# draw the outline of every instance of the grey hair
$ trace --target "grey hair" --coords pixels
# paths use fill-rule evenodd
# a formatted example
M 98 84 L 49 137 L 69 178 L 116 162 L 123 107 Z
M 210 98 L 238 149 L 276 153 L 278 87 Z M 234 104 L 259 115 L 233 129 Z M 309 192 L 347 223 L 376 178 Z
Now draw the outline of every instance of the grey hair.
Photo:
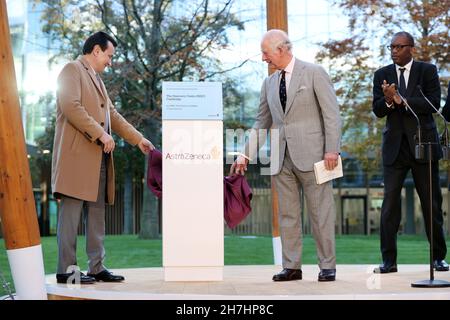
M 287 49 L 288 51 L 292 51 L 292 47 L 293 47 L 291 42 L 288 38 L 288 40 L 282 41 L 275 45 L 273 49 L 283 48 L 283 47 Z
M 268 39 L 270 44 L 271 44 L 271 49 L 274 50 L 281 48 L 284 48 L 291 52 L 293 47 L 292 43 L 289 38 L 286 32 L 282 30 L 276 29 L 272 29 L 266 32 L 266 33 L 263 37 L 263 39 Z

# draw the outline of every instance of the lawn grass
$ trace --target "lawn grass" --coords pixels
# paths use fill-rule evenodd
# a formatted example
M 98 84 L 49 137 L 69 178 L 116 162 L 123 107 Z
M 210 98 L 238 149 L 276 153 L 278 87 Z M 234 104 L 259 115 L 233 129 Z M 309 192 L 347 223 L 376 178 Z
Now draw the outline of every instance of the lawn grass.
M 121 235 L 119 236 L 106 236 L 105 242 L 106 254 L 105 266 L 112 269 L 127 268 L 162 267 L 162 240 L 141 240 L 135 235 Z M 273 264 L 272 237 L 249 237 L 225 236 L 225 265 L 268 265 Z M 337 264 L 378 264 L 381 260 L 378 235 L 368 236 L 347 236 L 336 236 L 336 246 Z M 400 235 L 398 239 L 398 264 L 429 264 L 429 247 L 424 235 Z M 55 237 L 45 237 L 41 239 L 43 250 L 45 270 L 46 274 L 55 273 L 57 258 L 57 246 Z M 303 264 L 316 264 L 317 260 L 314 242 L 312 236 L 305 236 L 303 243 Z M 0 239 L 0 270 L 8 282 L 12 283 L 4 242 Z M 84 271 L 87 267 L 87 258 L 85 252 L 85 237 L 79 237 L 77 254 L 79 267 Z M 0 296 L 4 294 L 0 280 Z M 450 245 L 448 240 L 446 246 Z

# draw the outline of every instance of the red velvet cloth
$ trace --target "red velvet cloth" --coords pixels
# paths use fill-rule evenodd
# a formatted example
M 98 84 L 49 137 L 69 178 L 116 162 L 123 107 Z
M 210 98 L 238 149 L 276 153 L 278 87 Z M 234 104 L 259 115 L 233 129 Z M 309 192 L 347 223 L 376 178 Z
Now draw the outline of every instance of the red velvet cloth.
M 252 192 L 250 187 L 244 176 L 240 175 L 224 176 L 224 218 L 229 228 L 233 228 L 243 221 L 251 211 L 251 206 Z M 155 149 L 150 152 L 148 159 L 147 184 L 148 188 L 160 199 L 162 196 L 162 153 L 158 150 Z
M 229 228 L 233 228 L 236 226 L 247 217 L 251 210 L 251 206 L 252 192 L 248 184 L 248 183 L 243 175 L 233 175 L 224 177 L 224 218 Z
M 158 198 L 162 198 L 162 155 L 160 151 L 156 149 L 150 152 L 148 159 L 147 182 L 148 187 Z

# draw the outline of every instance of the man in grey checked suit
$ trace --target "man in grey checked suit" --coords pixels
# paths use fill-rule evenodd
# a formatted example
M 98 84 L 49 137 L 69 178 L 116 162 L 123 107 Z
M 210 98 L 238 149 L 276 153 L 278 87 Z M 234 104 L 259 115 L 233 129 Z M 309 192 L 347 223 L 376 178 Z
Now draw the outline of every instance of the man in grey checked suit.
M 334 281 L 336 273 L 335 242 L 335 209 L 331 181 L 317 186 L 313 169 L 313 163 L 324 160 L 327 169 L 331 170 L 336 166 L 340 150 L 341 124 L 338 105 L 333 86 L 325 70 L 320 66 L 298 60 L 292 55 L 292 44 L 284 31 L 274 29 L 267 32 L 261 40 L 262 60 L 278 70 L 265 79 L 261 89 L 260 106 L 253 129 L 278 129 L 278 155 L 271 154 L 271 174 L 274 175 L 275 186 L 279 201 L 279 220 L 282 248 L 283 271 L 273 276 L 274 281 L 302 280 L 301 262 L 302 248 L 302 224 L 301 220 L 299 188 L 302 187 L 305 195 L 314 238 L 316 243 L 320 271 L 318 281 Z M 234 163 L 231 170 L 239 174 L 244 174 L 249 160 L 240 155 Z M 247 143 L 245 151 L 247 157 L 253 158 L 257 150 Z

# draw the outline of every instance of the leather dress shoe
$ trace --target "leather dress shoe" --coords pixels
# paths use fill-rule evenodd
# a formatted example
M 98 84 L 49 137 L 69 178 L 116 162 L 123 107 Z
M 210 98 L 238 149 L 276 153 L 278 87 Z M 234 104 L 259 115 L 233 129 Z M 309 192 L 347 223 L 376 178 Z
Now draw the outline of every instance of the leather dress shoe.
M 394 262 L 394 264 L 388 263 L 384 263 L 379 266 L 379 267 L 374 269 L 373 272 L 376 273 L 390 273 L 397 272 L 397 266 Z
M 125 278 L 123 276 L 119 275 L 114 275 L 109 271 L 105 269 L 105 270 L 102 271 L 96 274 L 88 274 L 88 276 L 95 278 L 96 281 L 111 282 L 120 282 L 125 280 Z
M 282 281 L 301 280 L 302 278 L 302 270 L 300 269 L 291 269 L 285 268 L 279 273 L 274 275 L 272 279 L 274 281 Z
M 335 281 L 336 275 L 336 269 L 322 269 L 319 274 L 318 277 L 318 281 L 322 282 L 327 281 Z
M 74 272 L 70 273 L 56 274 L 57 283 L 72 284 L 91 284 L 95 283 L 95 278 L 91 277 L 92 276 L 87 276 L 80 272 L 77 274 L 73 274 L 76 272 Z
M 434 264 L 434 269 L 437 271 L 449 271 L 449 266 L 445 260 L 434 260 L 433 266 Z

